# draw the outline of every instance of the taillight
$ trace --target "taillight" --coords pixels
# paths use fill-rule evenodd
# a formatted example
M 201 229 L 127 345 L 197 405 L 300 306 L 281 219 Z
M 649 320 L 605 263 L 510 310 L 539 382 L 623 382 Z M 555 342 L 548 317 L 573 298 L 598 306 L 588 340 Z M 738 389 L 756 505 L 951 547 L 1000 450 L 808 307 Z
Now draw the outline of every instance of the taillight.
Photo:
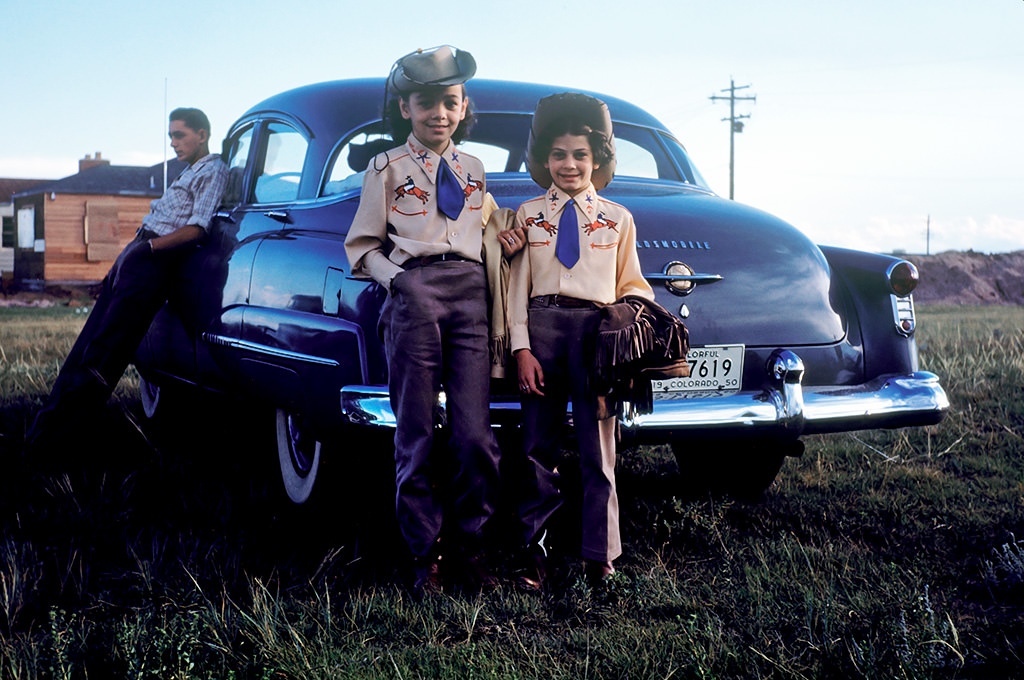
M 902 260 L 889 267 L 887 274 L 888 284 L 892 293 L 891 300 L 893 308 L 894 321 L 898 332 L 905 336 L 910 336 L 916 330 L 916 319 L 911 294 L 919 282 L 919 276 L 917 268 L 910 262 Z
M 889 267 L 887 274 L 890 290 L 897 296 L 904 297 L 911 294 L 919 282 L 919 274 L 917 269 L 912 263 L 902 260 Z

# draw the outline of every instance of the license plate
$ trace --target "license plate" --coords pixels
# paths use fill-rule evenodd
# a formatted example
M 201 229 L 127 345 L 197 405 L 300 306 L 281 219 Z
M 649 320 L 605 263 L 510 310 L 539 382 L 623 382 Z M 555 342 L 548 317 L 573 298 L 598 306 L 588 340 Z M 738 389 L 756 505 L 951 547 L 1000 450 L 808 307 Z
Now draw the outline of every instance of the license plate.
M 714 396 L 738 391 L 741 387 L 744 352 L 744 345 L 718 345 L 691 348 L 687 354 L 687 360 L 690 365 L 690 375 L 685 377 L 651 380 L 654 399 L 665 399 Z

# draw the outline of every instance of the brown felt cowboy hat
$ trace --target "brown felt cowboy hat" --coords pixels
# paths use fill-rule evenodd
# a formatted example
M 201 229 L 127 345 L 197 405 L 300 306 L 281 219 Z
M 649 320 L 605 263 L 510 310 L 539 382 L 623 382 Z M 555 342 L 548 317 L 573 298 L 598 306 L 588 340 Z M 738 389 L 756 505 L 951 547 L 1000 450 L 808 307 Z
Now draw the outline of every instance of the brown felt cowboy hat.
M 388 90 L 395 94 L 405 94 L 428 87 L 446 87 L 463 83 L 473 77 L 476 71 L 476 61 L 469 52 L 455 48 L 449 45 L 442 45 L 434 48 L 417 50 L 400 58 L 395 63 L 388 78 Z
M 600 190 L 609 184 L 614 176 L 615 166 L 615 150 L 612 123 L 608 107 L 603 101 L 586 94 L 574 92 L 564 92 L 547 96 L 539 100 L 534 114 L 529 137 L 526 156 L 528 169 L 535 182 L 546 189 L 552 185 L 552 177 L 543 162 L 534 160 L 532 151 L 536 139 L 540 138 L 549 126 L 565 119 L 575 120 L 602 134 L 606 139 L 612 158 L 593 171 L 592 182 L 596 190 Z

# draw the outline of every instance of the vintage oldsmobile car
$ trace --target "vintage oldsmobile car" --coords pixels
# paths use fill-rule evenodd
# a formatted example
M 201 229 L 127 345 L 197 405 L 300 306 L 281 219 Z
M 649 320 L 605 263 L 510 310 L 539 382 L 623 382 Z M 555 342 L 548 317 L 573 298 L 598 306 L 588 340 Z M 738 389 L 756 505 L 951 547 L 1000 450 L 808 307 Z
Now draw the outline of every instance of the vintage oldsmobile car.
M 727 491 L 758 492 L 771 484 L 786 455 L 799 455 L 804 434 L 933 424 L 943 419 L 949 403 L 936 375 L 919 370 L 912 296 L 919 277 L 912 263 L 894 257 L 815 245 L 794 227 L 763 212 L 717 196 L 707 186 L 680 143 L 657 119 L 626 101 L 594 93 L 608 104 L 614 123 L 618 162 L 615 180 L 601 193 L 629 208 L 637 219 L 640 262 L 662 305 L 684 319 L 691 335 L 691 377 L 656 382 L 653 412 L 625 409 L 620 428 L 626 441 L 671 444 L 685 479 Z M 147 414 L 154 414 L 170 388 L 183 383 L 262 402 L 276 412 L 277 446 L 286 493 L 298 504 L 309 498 L 318 474 L 322 442 L 338 442 L 329 455 L 368 455 L 354 445 L 358 428 L 393 428 L 385 364 L 375 324 L 386 293 L 377 284 L 351 278 L 343 242 L 359 201 L 362 173 L 373 154 L 395 145 L 381 130 L 382 78 L 320 83 L 284 92 L 255 105 L 230 128 L 223 147 L 231 178 L 224 205 L 204 246 L 193 255 L 180 288 L 154 322 L 136 357 Z M 539 98 L 568 88 L 474 79 L 467 86 L 478 120 L 463 148 L 484 160 L 487 189 L 501 206 L 513 208 L 541 191 L 526 172 L 524 158 L 531 115 Z M 495 379 L 492 391 L 492 424 L 500 434 L 514 432 L 520 420 L 515 384 Z M 439 395 L 438 427 L 444 427 L 443 393 Z

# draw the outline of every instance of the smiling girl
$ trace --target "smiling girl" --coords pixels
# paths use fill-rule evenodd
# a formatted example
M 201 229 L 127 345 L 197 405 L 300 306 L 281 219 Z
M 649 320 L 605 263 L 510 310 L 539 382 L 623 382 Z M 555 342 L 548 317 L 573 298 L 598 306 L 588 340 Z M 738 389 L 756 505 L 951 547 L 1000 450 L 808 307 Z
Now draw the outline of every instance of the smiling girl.
M 548 192 L 519 206 L 515 226 L 526 231 L 527 243 L 524 252 L 512 262 L 508 297 L 512 348 L 517 361 L 524 422 L 525 476 L 519 508 L 527 562 L 520 582 L 532 588 L 540 587 L 544 576 L 544 536 L 549 520 L 564 502 L 558 466 L 567 403 L 571 398 L 575 433 L 578 441 L 583 489 L 581 552 L 589 581 L 596 586 L 613 573 L 612 561 L 621 554 L 615 474 L 615 418 L 599 418 L 597 398 L 589 378 L 594 364 L 594 338 L 600 318 L 600 307 L 628 294 L 653 299 L 653 292 L 640 270 L 632 215 L 622 206 L 600 197 L 596 190 L 610 183 L 614 169 L 614 144 L 607 107 L 600 101 L 583 94 L 565 93 L 541 99 L 535 112 L 528 154 L 531 176 Z

